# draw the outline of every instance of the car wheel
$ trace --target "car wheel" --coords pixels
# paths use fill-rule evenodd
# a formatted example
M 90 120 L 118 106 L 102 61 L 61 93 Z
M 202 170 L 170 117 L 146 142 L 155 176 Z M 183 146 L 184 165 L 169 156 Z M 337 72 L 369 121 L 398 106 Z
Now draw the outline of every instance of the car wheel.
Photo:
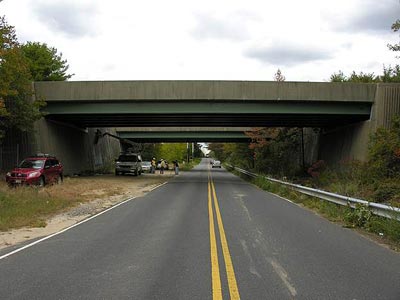
M 43 176 L 42 175 L 39 179 L 38 184 L 39 187 L 44 187 L 45 185 L 45 181 Z
M 62 184 L 63 180 L 63 179 L 62 175 L 59 175 L 57 179 L 57 184 Z

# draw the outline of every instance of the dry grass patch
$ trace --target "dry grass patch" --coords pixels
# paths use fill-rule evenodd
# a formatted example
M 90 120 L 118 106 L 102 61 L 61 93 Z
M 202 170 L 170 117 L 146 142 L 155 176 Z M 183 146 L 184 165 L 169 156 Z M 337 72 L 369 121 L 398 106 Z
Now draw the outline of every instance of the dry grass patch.
M 165 175 L 126 176 L 118 176 L 106 175 L 102 176 L 80 177 L 65 178 L 63 184 L 48 186 L 44 188 L 27 187 L 9 188 L 4 181 L 0 182 L 0 231 L 6 231 L 13 228 L 30 227 L 42 227 L 46 226 L 46 220 L 52 216 L 68 210 L 73 207 L 96 200 L 113 198 L 114 202 L 120 200 L 133 196 L 139 196 L 145 192 L 146 187 L 154 186 L 163 182 L 167 181 L 171 174 L 163 174 Z

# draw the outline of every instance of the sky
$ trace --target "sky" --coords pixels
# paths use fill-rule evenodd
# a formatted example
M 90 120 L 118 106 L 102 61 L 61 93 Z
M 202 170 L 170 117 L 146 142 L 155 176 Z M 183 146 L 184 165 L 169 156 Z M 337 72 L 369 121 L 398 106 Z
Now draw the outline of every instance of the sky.
M 8 23 L 15 27 L 20 42 L 40 42 L 56 48 L 69 63 L 69 72 L 75 75 L 69 80 L 244 80 L 271 81 L 279 68 L 288 81 L 329 81 L 330 76 L 340 70 L 349 75 L 352 71 L 381 74 L 384 66 L 399 64 L 400 59 L 386 45 L 400 42 L 399 34 L 391 31 L 391 24 L 400 17 L 400 0 L 337 0 L 333 1 L 319 0 L 248 0 L 158 1 L 114 0 L 110 1 L 88 0 L 0 0 L 0 16 L 5 15 Z

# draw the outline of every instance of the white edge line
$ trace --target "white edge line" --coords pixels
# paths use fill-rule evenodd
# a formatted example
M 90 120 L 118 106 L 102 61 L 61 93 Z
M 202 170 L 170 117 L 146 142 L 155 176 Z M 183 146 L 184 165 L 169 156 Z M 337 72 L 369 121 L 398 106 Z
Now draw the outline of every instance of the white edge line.
M 20 248 L 14 250 L 8 253 L 1 256 L 0 255 L 0 260 L 1 260 L 19 252 L 35 245 L 53 237 L 65 232 L 73 228 L 89 221 L 123 204 L 136 198 L 138 198 L 136 196 L 127 199 L 113 206 L 90 217 L 70 226 L 50 235 L 44 237 Z M 150 189 L 148 192 L 150 192 L 168 183 L 169 182 L 165 182 L 163 183 L 158 185 Z
M 262 188 L 253 183 L 250 183 L 259 189 L 264 192 L 272 195 L 276 197 L 291 203 L 294 205 L 301 207 L 299 204 L 287 198 L 285 198 L 279 195 L 274 193 L 267 190 L 265 190 Z
M 253 185 L 264 192 L 274 195 L 276 197 L 291 203 L 296 206 L 301 207 L 299 204 L 287 198 L 281 196 L 277 194 L 264 189 L 258 186 L 254 183 L 249 183 Z M 240 178 L 243 180 L 245 179 Z M 238 176 L 239 178 L 241 177 L 239 176 Z
M 295 202 L 287 198 L 281 196 L 277 194 L 267 191 L 265 192 L 267 192 L 275 196 L 276 196 L 276 197 L 291 203 L 297 206 L 299 206 L 298 203 Z

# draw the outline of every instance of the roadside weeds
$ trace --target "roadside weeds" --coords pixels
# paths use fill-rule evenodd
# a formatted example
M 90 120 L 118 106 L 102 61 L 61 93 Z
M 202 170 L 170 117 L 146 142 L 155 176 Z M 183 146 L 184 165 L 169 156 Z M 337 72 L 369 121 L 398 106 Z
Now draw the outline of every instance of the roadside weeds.
M 389 219 L 374 215 L 371 212 L 367 207 L 361 205 L 353 209 L 349 207 L 339 205 L 300 193 L 288 187 L 275 183 L 269 181 L 261 177 L 250 179 L 237 171 L 231 171 L 236 175 L 248 181 L 262 189 L 292 201 L 306 208 L 311 210 L 321 216 L 346 228 L 354 229 L 358 232 L 379 243 L 387 246 L 395 251 L 400 252 L 400 222 L 395 220 Z
M 146 175 L 138 177 L 128 176 L 122 176 L 116 177 L 111 175 L 71 178 L 65 178 L 63 184 L 50 186 L 40 189 L 31 187 L 9 188 L 4 182 L 0 182 L 0 249 L 13 245 L 26 240 L 51 234 L 78 222 L 129 198 L 142 196 L 153 188 L 167 181 L 173 176 L 171 172 L 167 172 L 163 175 Z

